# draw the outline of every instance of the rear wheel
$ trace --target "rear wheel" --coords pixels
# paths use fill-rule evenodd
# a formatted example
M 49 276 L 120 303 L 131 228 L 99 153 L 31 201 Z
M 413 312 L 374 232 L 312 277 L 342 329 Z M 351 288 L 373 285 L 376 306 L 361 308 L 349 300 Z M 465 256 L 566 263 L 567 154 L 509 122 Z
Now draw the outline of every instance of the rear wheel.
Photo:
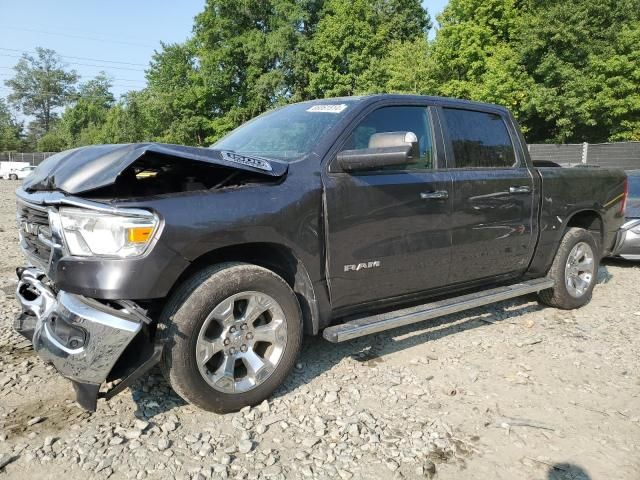
M 548 275 L 555 283 L 554 287 L 540 292 L 539 297 L 542 302 L 553 307 L 564 309 L 575 309 L 587 304 L 591 299 L 592 293 L 596 283 L 598 267 L 600 258 L 598 246 L 592 234 L 586 230 L 579 228 L 572 228 L 567 231 L 561 242 Z
M 246 264 L 225 264 L 205 269 L 193 276 L 173 294 L 160 319 L 160 334 L 165 343 L 162 366 L 165 375 L 176 392 L 187 401 L 207 410 L 221 413 L 238 410 L 247 405 L 255 405 L 271 394 L 284 380 L 292 368 L 300 350 L 302 335 L 301 313 L 296 297 L 287 283 L 273 272 L 258 266 Z
M 10 180 L 17 180 L 17 175 L 15 174 L 10 174 L 9 177 Z

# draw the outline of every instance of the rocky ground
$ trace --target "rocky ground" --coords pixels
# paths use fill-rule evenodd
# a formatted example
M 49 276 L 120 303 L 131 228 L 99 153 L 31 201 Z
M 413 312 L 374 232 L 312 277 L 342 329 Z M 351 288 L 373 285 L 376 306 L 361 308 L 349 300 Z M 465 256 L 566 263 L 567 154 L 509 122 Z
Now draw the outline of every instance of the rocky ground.
M 74 403 L 71 385 L 42 362 L 10 326 L 16 313 L 14 268 L 23 263 L 17 248 L 13 194 L 18 182 L 0 181 L 0 478 L 58 479 L 113 478 L 229 478 L 452 479 L 640 479 L 640 265 L 608 260 L 601 268 L 593 302 L 583 309 L 570 312 L 541 307 L 532 296 L 335 346 L 317 338 L 307 338 L 296 370 L 275 396 L 260 406 L 224 416 L 203 412 L 182 402 L 157 371 L 108 403 L 100 401 L 97 413 L 86 413 Z

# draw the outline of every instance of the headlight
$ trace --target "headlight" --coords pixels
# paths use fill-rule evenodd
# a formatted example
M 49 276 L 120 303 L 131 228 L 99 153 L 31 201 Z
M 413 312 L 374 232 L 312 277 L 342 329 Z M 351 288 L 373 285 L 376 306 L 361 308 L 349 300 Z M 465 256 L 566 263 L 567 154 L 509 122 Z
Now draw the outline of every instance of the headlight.
M 78 208 L 68 208 L 64 207 L 59 210 L 60 221 L 69 253 L 75 256 L 133 257 L 141 255 L 146 251 L 158 227 L 159 221 L 157 216 L 150 212 L 136 210 L 131 216 L 113 214 Z

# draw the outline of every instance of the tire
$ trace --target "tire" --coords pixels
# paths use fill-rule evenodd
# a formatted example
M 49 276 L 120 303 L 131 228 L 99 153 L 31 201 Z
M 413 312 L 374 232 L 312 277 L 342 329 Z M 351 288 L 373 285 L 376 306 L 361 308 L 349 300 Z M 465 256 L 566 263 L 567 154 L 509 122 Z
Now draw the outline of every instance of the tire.
M 538 295 L 541 302 L 552 307 L 563 309 L 575 309 L 587 304 L 591 299 L 593 290 L 597 281 L 597 275 L 600 258 L 600 252 L 597 242 L 591 233 L 581 228 L 570 228 L 563 237 L 551 267 L 548 273 L 548 277 L 556 281 L 553 288 L 541 291 Z M 575 262 L 575 255 L 581 256 L 580 246 L 585 253 L 579 261 Z M 591 267 L 586 266 L 590 263 L 587 261 L 589 248 L 591 253 Z M 579 275 L 580 279 L 578 284 L 575 275 Z M 587 286 L 583 285 L 588 277 Z
M 9 177 L 10 180 L 17 180 L 17 175 L 13 174 L 10 174 Z
M 290 373 L 299 354 L 303 335 L 301 310 L 295 295 L 287 283 L 272 271 L 252 264 L 226 263 L 203 269 L 184 282 L 171 296 L 159 319 L 158 332 L 165 344 L 161 364 L 162 371 L 175 392 L 185 400 L 205 410 L 221 413 L 236 411 L 248 405 L 256 405 L 272 394 Z M 270 306 L 254 321 L 242 320 L 252 317 L 251 313 L 260 311 L 266 305 Z M 260 341 L 268 330 L 273 339 L 271 344 Z M 250 365 L 259 365 L 262 359 L 263 367 L 250 369 Z M 205 362 L 211 352 L 223 348 Z M 249 304 L 256 306 L 249 311 Z

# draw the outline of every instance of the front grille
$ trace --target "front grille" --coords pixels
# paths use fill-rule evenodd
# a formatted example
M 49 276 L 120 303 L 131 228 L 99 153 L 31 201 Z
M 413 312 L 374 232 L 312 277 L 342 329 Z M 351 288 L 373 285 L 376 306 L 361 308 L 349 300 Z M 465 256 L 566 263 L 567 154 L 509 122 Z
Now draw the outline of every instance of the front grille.
M 49 224 L 48 214 L 46 210 L 40 209 L 18 202 L 17 207 L 17 221 L 24 247 L 28 253 L 36 257 L 46 264 L 49 262 L 51 251 L 50 241 L 51 235 Z

